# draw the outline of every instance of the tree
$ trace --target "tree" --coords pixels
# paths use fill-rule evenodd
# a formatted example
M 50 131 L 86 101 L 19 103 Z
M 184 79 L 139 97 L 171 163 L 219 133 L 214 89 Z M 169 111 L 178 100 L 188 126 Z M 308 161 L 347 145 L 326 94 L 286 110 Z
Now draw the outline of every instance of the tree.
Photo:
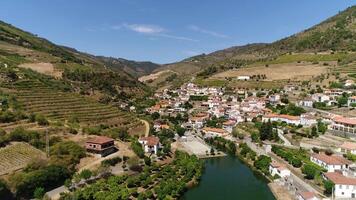
M 262 171 L 263 173 L 268 174 L 269 168 L 269 166 L 271 162 L 271 158 L 267 156 L 263 155 L 260 155 L 254 163 L 254 166 L 258 169 Z
M 306 175 L 304 176 L 308 179 L 314 179 L 314 177 L 318 174 L 316 173 L 320 172 L 317 167 L 312 164 L 308 163 L 304 165 L 301 170 L 302 170 L 302 173 Z
M 86 179 L 88 179 L 92 176 L 92 172 L 90 170 L 86 169 L 85 169 L 81 171 L 79 175 L 80 178 L 88 180 Z
M 151 114 L 151 118 L 154 120 L 156 120 L 160 118 L 160 114 L 157 112 L 155 112 Z
M 134 139 L 131 143 L 131 147 L 134 152 L 138 157 L 143 158 L 144 158 L 144 151 L 141 144 L 137 141 Z
M 325 193 L 330 195 L 330 193 L 331 195 L 335 184 L 329 180 L 328 180 L 324 181 L 324 183 Z
M 119 130 L 118 134 L 118 138 L 123 141 L 127 140 L 129 137 L 128 131 L 124 129 L 120 129 L 122 130 Z
M 186 131 L 186 129 L 178 125 L 176 125 L 175 128 L 177 133 L 180 137 L 184 136 L 184 135 Z
M 45 193 L 45 192 L 44 188 L 40 187 L 39 187 L 35 189 L 34 194 L 35 195 L 33 195 L 35 199 L 41 200 L 43 197 Z
M 338 104 L 338 107 L 341 107 L 347 104 L 348 100 L 348 98 L 343 96 L 341 98 L 340 96 L 337 100 Z
M 46 126 L 49 125 L 49 121 L 42 115 L 36 115 L 36 117 L 35 117 L 38 124 L 42 126 Z
M 316 126 L 313 126 L 311 132 L 312 137 L 317 137 L 318 135 Z

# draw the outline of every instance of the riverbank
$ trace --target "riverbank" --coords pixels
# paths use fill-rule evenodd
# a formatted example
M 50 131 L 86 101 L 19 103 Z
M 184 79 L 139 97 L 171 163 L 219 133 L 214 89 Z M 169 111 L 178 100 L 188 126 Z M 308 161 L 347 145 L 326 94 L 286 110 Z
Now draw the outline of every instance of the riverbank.
M 271 191 L 277 200 L 294 200 L 294 199 L 290 194 L 284 187 L 280 185 L 276 182 L 272 182 L 268 184 L 269 187 Z
M 257 174 L 241 161 L 238 157 L 230 155 L 226 155 L 228 156 L 211 158 L 204 160 L 205 169 L 200 179 L 199 184 L 191 188 L 183 195 L 182 200 L 193 200 L 197 199 L 212 200 L 222 199 L 227 200 L 245 199 L 264 200 L 274 200 L 276 199 L 267 184 L 268 182 L 265 178 Z

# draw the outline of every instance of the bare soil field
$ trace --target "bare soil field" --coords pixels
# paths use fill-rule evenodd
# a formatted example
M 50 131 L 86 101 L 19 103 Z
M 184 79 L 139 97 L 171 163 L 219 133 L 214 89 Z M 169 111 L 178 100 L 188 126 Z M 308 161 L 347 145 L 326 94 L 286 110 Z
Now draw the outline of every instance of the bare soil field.
M 41 62 L 39 63 L 26 63 L 19 65 L 19 67 L 24 68 L 31 69 L 37 72 L 48 75 L 56 77 L 61 77 L 63 73 L 55 69 L 53 65 L 51 63 L 47 63 Z
M 267 79 L 264 79 L 265 81 L 284 80 L 290 79 L 295 80 L 306 80 L 312 78 L 313 76 L 317 76 L 323 73 L 327 72 L 328 67 L 316 64 L 315 65 L 311 64 L 303 63 L 291 63 L 287 64 L 277 64 L 269 65 L 268 67 L 264 66 L 259 66 L 247 67 L 234 70 L 230 70 L 220 73 L 216 74 L 211 78 L 232 78 L 240 76 L 266 75 Z
M 139 80 L 141 82 L 145 82 L 151 80 L 155 80 L 161 76 L 162 75 L 167 73 L 171 74 L 172 73 L 176 73 L 170 70 L 162 70 L 164 71 L 160 71 L 155 73 L 140 77 Z

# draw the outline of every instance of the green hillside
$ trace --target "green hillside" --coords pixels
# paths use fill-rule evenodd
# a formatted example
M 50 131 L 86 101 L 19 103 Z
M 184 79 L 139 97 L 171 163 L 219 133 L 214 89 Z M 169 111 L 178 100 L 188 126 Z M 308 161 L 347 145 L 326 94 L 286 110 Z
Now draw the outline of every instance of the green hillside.
M 148 88 L 139 82 L 136 77 L 125 71 L 125 68 L 117 68 L 113 71 L 110 65 L 102 60 L 92 55 L 80 52 L 72 48 L 60 46 L 52 43 L 31 33 L 21 30 L 9 24 L 0 21 L 0 64 L 15 67 L 21 64 L 29 64 L 45 63 L 49 66 L 53 66 L 53 72 L 48 74 L 58 78 L 62 78 L 76 85 L 78 91 L 89 90 L 93 89 L 101 91 L 105 95 L 115 98 L 123 97 L 123 100 L 133 97 L 141 97 L 148 93 Z M 124 93 L 130 95 L 120 95 Z M 105 80 L 101 77 L 107 77 Z M 40 67 L 37 71 L 41 71 Z
M 179 74 L 175 81 L 187 80 L 194 75 L 204 75 L 206 78 L 215 73 L 228 70 L 234 68 L 244 67 L 257 64 L 264 65 L 282 62 L 282 63 L 308 61 L 338 61 L 340 65 L 348 65 L 355 62 L 355 56 L 352 52 L 356 52 L 356 6 L 353 6 L 324 21 L 319 24 L 301 32 L 269 44 L 259 43 L 242 46 L 233 47 L 218 51 L 208 54 L 204 54 L 186 59 L 180 62 L 165 65 L 154 71 L 156 72 L 169 69 Z M 165 81 L 158 83 L 153 80 L 154 86 L 171 85 L 175 86 L 175 82 L 169 82 Z M 333 55 L 336 52 L 346 52 L 349 54 L 341 59 Z M 310 54 L 324 53 L 324 56 Z
M 120 58 L 107 57 L 101 56 L 97 56 L 98 59 L 102 61 L 113 70 L 115 71 L 120 70 L 118 71 L 123 70 L 135 77 L 139 77 L 144 75 L 148 75 L 156 69 L 160 67 L 160 65 L 148 61 L 144 62 L 133 61 Z

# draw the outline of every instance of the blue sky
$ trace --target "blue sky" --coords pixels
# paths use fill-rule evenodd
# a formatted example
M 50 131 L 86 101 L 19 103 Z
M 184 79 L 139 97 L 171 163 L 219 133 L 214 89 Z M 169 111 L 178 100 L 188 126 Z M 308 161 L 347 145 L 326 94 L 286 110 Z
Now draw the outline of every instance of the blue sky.
M 198 0 L 89 0 L 0 0 L 0 20 L 4 21 L 48 39 L 58 44 L 66 45 L 91 54 L 126 58 L 136 60 L 148 60 L 160 63 L 174 62 L 197 54 L 206 53 L 237 45 L 258 42 L 271 42 L 293 34 L 314 25 L 348 7 L 356 4 L 356 0 Z

